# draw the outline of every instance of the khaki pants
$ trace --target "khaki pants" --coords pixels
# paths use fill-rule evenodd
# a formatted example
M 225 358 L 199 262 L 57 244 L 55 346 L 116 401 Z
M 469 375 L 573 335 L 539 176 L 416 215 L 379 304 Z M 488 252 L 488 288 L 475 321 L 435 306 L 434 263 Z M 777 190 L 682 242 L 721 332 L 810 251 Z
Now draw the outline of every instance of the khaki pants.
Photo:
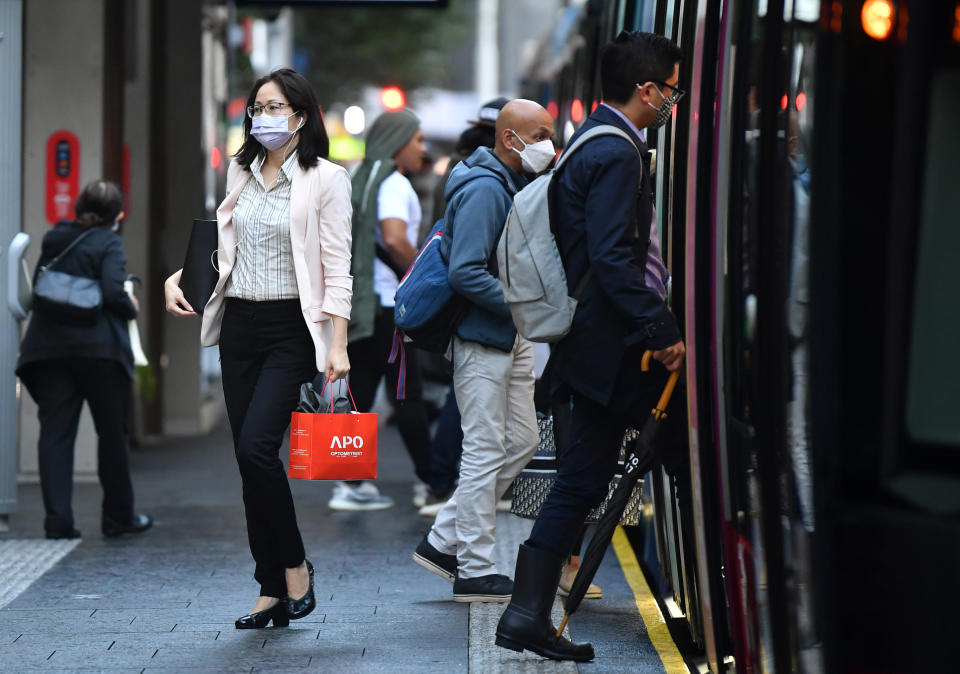
M 473 578 L 497 573 L 493 558 L 496 517 L 496 503 L 535 453 L 539 440 L 534 401 L 534 350 L 531 342 L 518 337 L 511 352 L 507 353 L 472 342 L 455 339 L 453 347 L 454 383 L 464 435 L 459 484 L 454 494 L 437 516 L 429 536 L 429 542 L 442 553 L 458 555 L 458 577 Z

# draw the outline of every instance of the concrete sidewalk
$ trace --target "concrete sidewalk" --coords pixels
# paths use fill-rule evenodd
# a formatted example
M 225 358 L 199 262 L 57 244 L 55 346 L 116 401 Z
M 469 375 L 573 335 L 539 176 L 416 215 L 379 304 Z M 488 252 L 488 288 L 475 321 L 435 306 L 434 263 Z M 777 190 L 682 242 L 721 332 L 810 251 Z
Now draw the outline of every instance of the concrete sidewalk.
M 39 577 L 0 611 L 0 671 L 195 671 L 228 672 L 273 671 L 385 672 L 576 671 L 576 667 L 494 648 L 489 606 L 471 620 L 469 605 L 451 602 L 451 585 L 415 565 L 409 557 L 429 525 L 411 506 L 412 467 L 393 427 L 383 427 L 381 435 L 380 488 L 396 500 L 394 509 L 367 513 L 332 512 L 326 506 L 331 484 L 294 481 L 293 489 L 307 553 L 316 568 L 317 610 L 286 628 L 237 631 L 232 622 L 250 608 L 258 593 L 245 534 L 239 477 L 228 433 L 224 429 L 205 437 L 171 441 L 134 451 L 133 466 L 138 508 L 156 517 L 155 529 L 136 537 L 104 540 L 99 531 L 99 485 L 77 485 L 74 497 L 77 525 L 85 534 L 81 543 L 40 541 L 43 517 L 38 485 L 21 485 L 21 511 L 13 518 L 11 531 L 0 536 L 0 562 L 4 548 L 32 556 L 26 572 Z M 575 624 L 589 628 L 598 653 L 597 662 L 579 666 L 582 672 L 662 671 L 612 552 L 598 575 L 607 597 L 582 609 Z M 505 514 L 499 527 L 504 539 L 500 554 L 509 556 L 530 525 Z M 40 576 L 40 555 L 66 555 Z M 512 574 L 512 561 L 502 557 L 502 572 Z

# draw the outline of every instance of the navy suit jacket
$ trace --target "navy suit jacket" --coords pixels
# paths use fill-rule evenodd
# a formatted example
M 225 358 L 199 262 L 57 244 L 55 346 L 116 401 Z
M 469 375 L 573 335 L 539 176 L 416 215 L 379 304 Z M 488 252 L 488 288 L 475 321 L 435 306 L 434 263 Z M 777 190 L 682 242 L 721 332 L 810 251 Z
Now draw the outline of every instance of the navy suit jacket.
M 562 383 L 603 405 L 628 404 L 632 401 L 610 399 L 633 389 L 631 378 L 639 376 L 639 355 L 646 349 L 663 349 L 681 340 L 676 320 L 656 291 L 646 286 L 645 275 L 652 210 L 652 182 L 649 177 L 648 147 L 617 114 L 601 105 L 572 137 L 571 142 L 587 130 L 601 124 L 611 124 L 627 132 L 635 140 L 636 150 L 618 136 L 603 136 L 589 141 L 567 161 L 554 181 L 552 220 L 571 295 L 592 264 L 593 273 L 582 294 L 570 333 L 556 344 L 551 359 L 551 374 L 556 385 Z

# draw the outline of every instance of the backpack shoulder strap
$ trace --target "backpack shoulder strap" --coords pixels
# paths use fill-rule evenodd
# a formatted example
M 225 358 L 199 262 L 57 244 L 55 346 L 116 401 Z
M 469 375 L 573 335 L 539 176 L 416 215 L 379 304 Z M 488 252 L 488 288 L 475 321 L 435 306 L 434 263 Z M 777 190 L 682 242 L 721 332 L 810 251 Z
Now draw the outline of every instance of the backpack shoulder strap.
M 603 124 L 590 129 L 577 138 L 571 145 L 564 150 L 556 164 L 553 175 L 556 176 L 569 157 L 580 148 L 592 139 L 602 136 L 618 136 L 626 140 L 637 153 L 639 158 L 640 152 L 632 138 L 624 130 L 609 124 Z M 571 296 L 575 301 L 579 299 L 593 275 L 593 266 L 589 264 L 587 269 Z M 548 203 L 552 206 L 552 198 Z M 551 216 L 551 231 L 553 226 Z
M 640 153 L 633 139 L 623 130 L 615 126 L 607 124 L 603 124 L 590 129 L 577 138 L 571 145 L 564 150 L 556 164 L 555 171 L 559 171 L 568 158 L 577 150 L 589 141 L 600 136 L 618 136 L 626 140 L 639 156 Z
M 471 177 L 456 187 L 447 202 L 447 208 L 453 200 L 453 196 L 463 189 L 466 185 L 476 180 L 487 177 L 493 178 L 503 186 L 512 199 L 515 194 L 512 189 L 506 178 L 489 169 L 486 174 Z M 443 219 L 444 223 L 442 230 L 442 238 L 448 241 L 447 246 L 452 239 L 453 224 L 452 219 L 446 219 L 446 208 Z

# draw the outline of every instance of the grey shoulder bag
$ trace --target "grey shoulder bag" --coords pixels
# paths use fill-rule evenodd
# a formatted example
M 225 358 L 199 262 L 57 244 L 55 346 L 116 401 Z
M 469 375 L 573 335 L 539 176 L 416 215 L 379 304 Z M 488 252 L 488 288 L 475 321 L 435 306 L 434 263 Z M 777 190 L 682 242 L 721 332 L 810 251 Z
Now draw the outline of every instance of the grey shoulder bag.
M 59 261 L 93 230 L 88 230 L 81 234 L 50 262 L 39 269 L 33 292 L 34 298 L 34 308 L 50 316 L 69 323 L 90 324 L 95 323 L 102 307 L 103 300 L 100 280 L 68 274 L 54 269 Z

